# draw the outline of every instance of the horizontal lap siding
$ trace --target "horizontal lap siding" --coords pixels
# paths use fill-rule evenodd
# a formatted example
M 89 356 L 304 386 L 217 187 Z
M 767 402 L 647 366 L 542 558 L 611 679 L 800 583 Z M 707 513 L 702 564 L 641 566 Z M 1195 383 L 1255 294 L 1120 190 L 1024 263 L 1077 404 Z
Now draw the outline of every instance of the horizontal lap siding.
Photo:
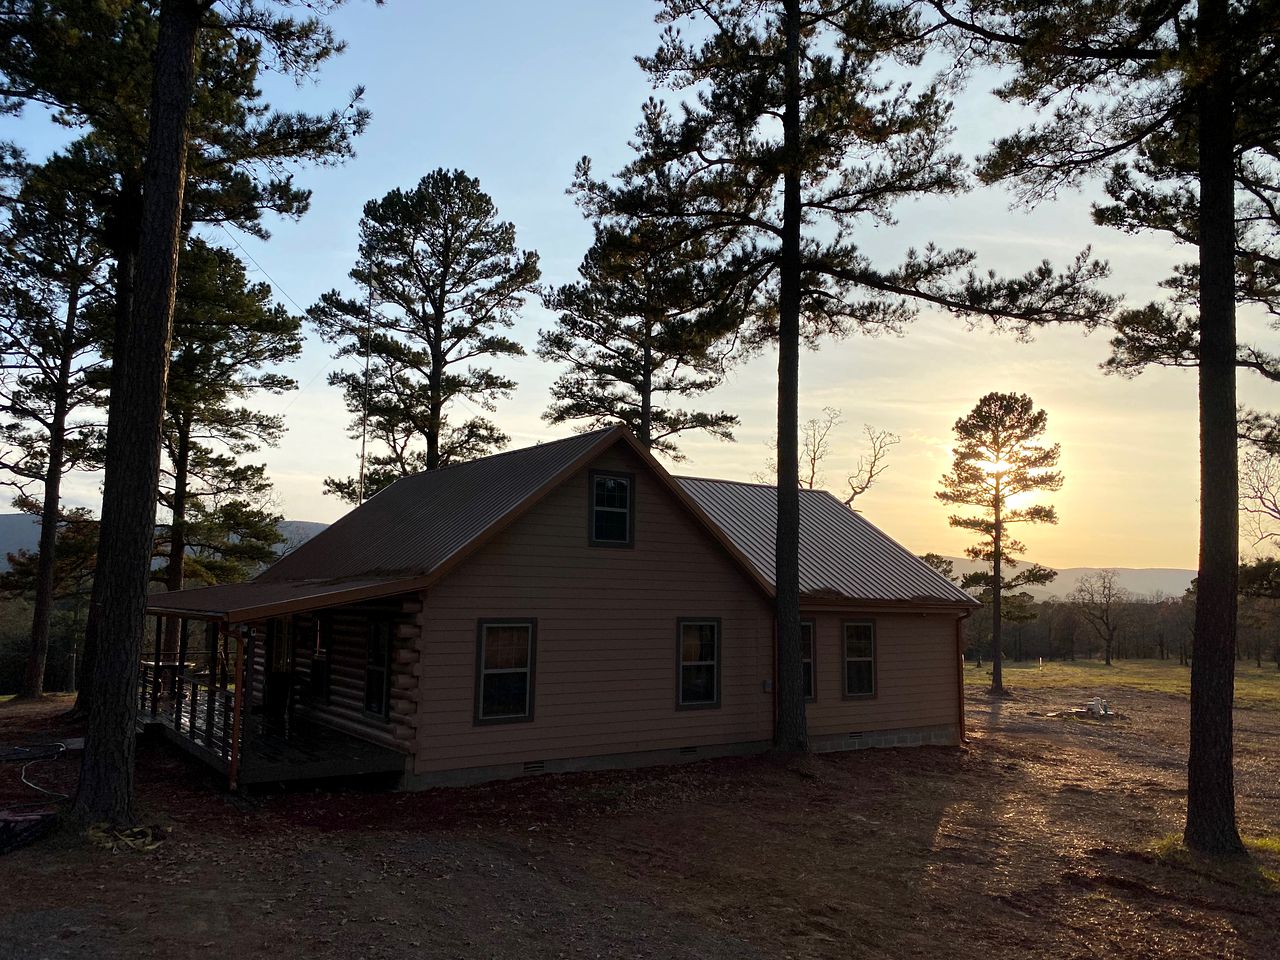
M 957 657 L 954 614 L 806 614 L 804 618 L 815 621 L 816 677 L 816 701 L 807 704 L 808 729 L 811 736 L 948 724 L 955 724 L 958 716 Z M 877 654 L 877 694 L 873 699 L 843 700 L 843 622 L 869 619 L 876 622 Z
M 424 613 L 416 771 L 422 772 L 770 739 L 772 732 L 772 695 L 764 687 L 772 673 L 771 607 L 756 587 L 632 453 L 616 447 L 602 455 L 590 467 L 636 474 L 635 548 L 590 547 L 587 543 L 587 469 L 578 473 L 429 592 Z M 538 619 L 533 721 L 479 726 L 473 724 L 477 619 L 500 617 Z M 722 620 L 720 708 L 677 710 L 677 619 L 703 617 Z

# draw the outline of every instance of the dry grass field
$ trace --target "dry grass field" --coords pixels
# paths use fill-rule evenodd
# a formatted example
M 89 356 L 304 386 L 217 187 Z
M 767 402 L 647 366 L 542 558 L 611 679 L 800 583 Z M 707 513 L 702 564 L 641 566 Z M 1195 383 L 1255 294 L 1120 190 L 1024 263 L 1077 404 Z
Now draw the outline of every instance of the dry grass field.
M 211 952 L 234 957 L 347 957 L 962 958 L 1275 958 L 1280 953 L 1280 684 L 1264 670 L 1243 678 L 1237 717 L 1239 810 L 1254 862 L 1228 867 L 1198 861 L 1178 849 L 1186 742 L 1185 670 L 1173 664 L 1120 664 L 1111 670 L 1084 663 L 1008 670 L 1011 697 L 992 701 L 982 689 L 986 671 L 969 670 L 970 743 L 964 748 L 873 751 L 783 761 L 765 756 L 618 773 L 553 776 L 472 788 L 411 794 L 307 790 L 237 798 L 226 795 L 202 769 L 159 745 L 143 744 L 139 761 L 140 804 L 161 843 L 144 852 L 63 835 L 0 859 L 0 954 L 8 958 L 143 958 Z M 0 743 L 43 730 L 59 704 L 37 707 L 0 703 Z M 1106 697 L 1120 716 L 1097 722 L 1062 713 L 1094 696 Z M 63 760 L 30 771 L 43 785 L 71 787 L 75 767 Z M 31 798 L 10 764 L 0 769 L 0 803 Z

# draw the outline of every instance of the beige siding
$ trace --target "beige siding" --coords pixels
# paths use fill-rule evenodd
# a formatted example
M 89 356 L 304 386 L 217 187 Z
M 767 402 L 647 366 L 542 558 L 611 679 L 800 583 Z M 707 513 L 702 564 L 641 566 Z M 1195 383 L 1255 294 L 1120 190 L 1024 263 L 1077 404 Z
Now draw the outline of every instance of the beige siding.
M 432 589 L 425 603 L 415 773 L 641 751 L 768 740 L 772 729 L 771 613 L 768 602 L 711 536 L 692 522 L 683 508 L 631 452 L 615 446 L 590 467 L 635 473 L 635 547 L 630 549 L 588 546 L 587 469 L 578 473 Z M 489 725 L 474 724 L 477 620 L 498 617 L 537 618 L 537 639 L 533 721 Z M 694 710 L 677 710 L 677 619 L 684 617 L 713 617 L 722 620 L 720 707 Z
M 957 669 L 958 654 L 955 636 L 955 614 L 805 613 L 804 618 L 815 621 L 815 701 L 807 705 L 808 730 L 813 737 L 868 731 L 957 723 L 958 709 Z M 847 700 L 843 698 L 843 623 L 848 620 L 872 620 L 876 623 L 877 693 L 873 698 Z

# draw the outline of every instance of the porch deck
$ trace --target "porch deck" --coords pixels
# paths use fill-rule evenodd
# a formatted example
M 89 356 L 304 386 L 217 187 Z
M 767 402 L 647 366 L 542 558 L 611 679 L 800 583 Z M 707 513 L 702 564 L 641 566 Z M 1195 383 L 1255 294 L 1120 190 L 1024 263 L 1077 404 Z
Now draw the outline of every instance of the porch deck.
M 244 785 L 404 772 L 405 754 L 346 734 L 321 724 L 294 719 L 287 721 L 254 716 L 245 719 L 237 781 Z M 223 706 L 215 700 L 212 746 L 207 746 L 205 740 L 206 721 L 200 711 L 183 713 L 176 720 L 172 713 L 144 717 L 145 729 L 161 733 L 166 739 L 224 774 L 229 774 L 229 756 L 219 747 L 217 731 L 224 729 Z
M 405 772 L 406 753 L 295 715 L 292 686 L 273 699 L 264 666 L 268 654 L 259 657 L 253 629 L 234 638 L 216 622 L 205 624 L 203 643 L 191 642 L 188 620 L 180 620 L 177 650 L 173 654 L 162 651 L 163 616 L 157 616 L 154 654 L 140 664 L 138 696 L 138 732 L 154 731 L 228 777 L 233 788 L 255 784 Z

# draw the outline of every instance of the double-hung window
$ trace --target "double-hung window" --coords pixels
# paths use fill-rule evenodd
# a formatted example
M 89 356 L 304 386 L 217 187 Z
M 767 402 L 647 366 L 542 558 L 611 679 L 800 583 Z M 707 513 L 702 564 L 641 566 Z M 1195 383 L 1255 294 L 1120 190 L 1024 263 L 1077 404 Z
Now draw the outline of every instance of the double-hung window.
M 805 699 L 811 701 L 816 699 L 815 672 L 815 625 L 813 621 L 805 620 L 801 622 L 801 657 L 804 695 Z
M 875 697 L 877 690 L 876 663 L 876 638 L 874 621 L 849 621 L 844 624 L 844 697 L 849 698 Z
M 682 619 L 678 623 L 679 649 L 678 706 L 683 708 L 696 707 L 715 707 L 719 705 L 720 623 L 719 619 Z
M 389 620 L 375 619 L 369 622 L 369 632 L 366 655 L 364 708 L 367 712 L 386 718 L 389 712 L 390 666 L 394 626 Z
M 536 640 L 536 621 L 530 620 L 484 620 L 479 622 L 477 646 L 476 722 L 502 722 L 531 720 L 533 716 L 533 686 Z
M 589 534 L 591 544 L 599 546 L 631 547 L 634 542 L 634 478 L 632 474 L 610 473 L 592 471 L 589 475 L 589 495 L 590 499 Z

